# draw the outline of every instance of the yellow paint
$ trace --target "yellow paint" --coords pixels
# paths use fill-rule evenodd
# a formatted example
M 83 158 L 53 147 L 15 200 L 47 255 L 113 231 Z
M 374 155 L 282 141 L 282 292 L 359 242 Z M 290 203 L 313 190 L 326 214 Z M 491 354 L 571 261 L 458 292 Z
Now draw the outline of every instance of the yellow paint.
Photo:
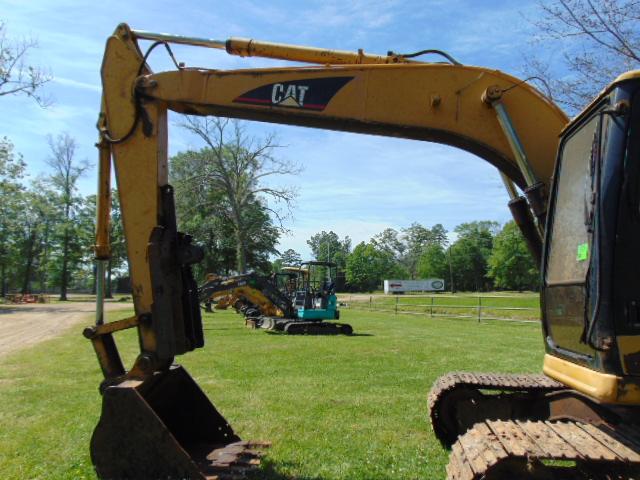
M 438 64 L 404 64 L 382 65 L 357 65 L 223 71 L 217 70 L 188 70 L 163 72 L 151 75 L 148 80 L 155 80 L 158 84 L 144 93 L 166 103 L 168 108 L 180 112 L 195 111 L 202 115 L 216 115 L 364 133 L 371 133 L 446 143 L 475 153 L 494 164 L 522 187 L 523 181 L 507 139 L 500 127 L 493 109 L 482 101 L 482 95 L 488 88 L 497 85 L 502 89 L 518 85 L 503 94 L 502 102 L 508 110 L 536 177 L 549 184 L 556 156 L 559 133 L 568 121 L 564 113 L 529 85 L 501 72 L 484 68 Z M 354 77 L 333 96 L 323 111 L 233 102 L 248 92 L 266 85 L 292 82 L 302 85 L 307 80 L 332 77 Z M 442 99 L 436 108 L 432 107 L 430 98 L 435 92 Z
M 640 78 L 640 70 L 633 70 L 624 73 L 618 76 L 612 84 L 612 86 L 616 84 L 624 81 L 637 79 Z
M 550 377 L 562 383 L 575 390 L 584 394 L 601 403 L 612 404 L 640 404 L 640 385 L 628 377 L 621 377 L 596 371 L 554 356 L 546 354 L 544 358 L 543 372 Z
M 322 64 L 381 64 L 403 62 L 412 62 L 396 55 L 387 56 L 365 53 L 361 50 L 357 52 L 325 49 L 303 46 L 275 43 L 243 38 L 233 37 L 226 42 L 226 49 L 229 54 L 245 57 L 252 56 L 267 58 L 281 59 L 298 62 Z
M 96 259 L 105 260 L 109 259 L 111 255 L 110 240 L 111 187 L 111 150 L 106 141 L 102 140 L 98 145 L 99 153 L 99 159 L 98 168 L 99 172 L 98 179 L 98 187 L 96 211 L 96 232 L 95 253 Z
M 226 306 L 232 302 L 225 300 L 225 297 L 230 297 L 235 300 L 240 297 L 244 297 L 250 302 L 258 307 L 263 315 L 277 317 L 284 317 L 284 312 L 279 308 L 267 297 L 259 290 L 245 285 L 244 286 L 225 288 L 215 292 L 209 297 L 210 300 L 223 299 L 226 309 Z

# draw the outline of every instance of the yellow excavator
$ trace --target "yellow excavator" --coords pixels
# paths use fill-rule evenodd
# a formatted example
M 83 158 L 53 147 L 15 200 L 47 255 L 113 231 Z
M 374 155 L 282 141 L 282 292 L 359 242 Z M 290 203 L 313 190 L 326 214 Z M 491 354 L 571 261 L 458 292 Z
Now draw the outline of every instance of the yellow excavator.
M 189 115 L 212 115 L 444 143 L 469 151 L 498 168 L 511 199 L 509 206 L 542 270 L 542 324 L 546 354 L 541 375 L 508 375 L 464 372 L 446 375 L 437 381 L 429 397 L 434 432 L 447 445 L 452 445 L 447 478 L 460 480 L 526 478 L 637 479 L 640 463 L 640 248 L 640 70 L 622 74 L 573 120 L 528 83 L 496 70 L 463 65 L 444 52 L 429 50 L 408 54 L 379 55 L 276 44 L 236 38 L 222 41 L 137 31 L 121 24 L 107 42 L 102 68 L 103 95 L 99 125 L 100 174 L 96 249 L 100 282 L 108 250 L 111 161 L 115 167 L 123 217 L 135 310 L 132 318 L 105 323 L 99 297 L 95 325 L 86 329 L 104 373 L 102 414 L 91 441 L 91 458 L 100 478 L 232 478 L 259 464 L 259 445 L 241 440 L 174 357 L 204 346 L 197 292 L 189 267 L 203 256 L 188 235 L 177 231 L 167 158 L 168 110 Z M 315 65 L 233 70 L 222 70 L 184 67 L 171 53 L 172 43 L 222 49 L 232 55 L 265 57 Z M 141 350 L 131 369 L 123 368 L 113 334 L 125 328 L 137 328 Z M 160 45 L 176 63 L 173 70 L 153 73 L 146 59 Z M 419 61 L 422 54 L 439 55 L 439 62 Z M 151 42 L 143 54 L 140 41 Z
M 222 300 L 222 309 L 232 305 L 243 313 L 247 317 L 257 317 L 261 316 L 276 317 L 293 317 L 295 313 L 292 302 L 286 294 L 282 292 L 270 281 L 269 277 L 261 276 L 252 272 L 246 274 L 224 277 L 211 276 L 197 289 L 200 303 Z

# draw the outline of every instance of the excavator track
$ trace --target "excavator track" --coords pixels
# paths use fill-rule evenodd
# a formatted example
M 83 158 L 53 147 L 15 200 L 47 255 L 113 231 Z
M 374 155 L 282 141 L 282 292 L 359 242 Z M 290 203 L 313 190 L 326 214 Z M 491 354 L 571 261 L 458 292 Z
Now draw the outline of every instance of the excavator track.
M 460 417 L 456 406 L 464 402 L 470 402 L 476 404 L 480 401 L 481 390 L 487 390 L 500 394 L 504 393 L 529 398 L 533 398 L 554 391 L 566 389 L 564 385 L 542 374 L 506 374 L 467 372 L 454 372 L 438 377 L 428 396 L 428 405 L 430 413 L 431 424 L 437 438 L 447 447 L 452 445 L 459 435 L 463 434 L 466 429 L 464 425 L 460 425 Z M 482 419 L 488 418 L 508 420 L 514 412 L 495 411 L 489 410 L 482 412 Z M 467 424 L 470 428 L 476 422 L 468 419 Z M 530 418 L 530 412 L 527 412 L 527 418 Z M 508 414 L 509 418 L 501 418 Z M 472 413 L 466 409 L 467 414 Z
M 453 446 L 447 470 L 447 480 L 560 480 L 640 480 L 640 425 L 596 426 L 579 422 L 565 422 L 495 421 L 487 420 L 476 425 L 459 438 Z
M 294 321 L 285 324 L 283 331 L 287 334 L 292 335 L 337 335 L 339 334 L 350 335 L 354 332 L 351 325 L 332 322 L 316 321 Z

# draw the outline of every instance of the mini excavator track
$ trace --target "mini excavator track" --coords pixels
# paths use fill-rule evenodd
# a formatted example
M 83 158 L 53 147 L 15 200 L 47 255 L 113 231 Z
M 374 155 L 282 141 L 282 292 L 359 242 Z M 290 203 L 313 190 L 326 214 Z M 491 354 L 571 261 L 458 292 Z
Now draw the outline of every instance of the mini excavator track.
M 338 323 L 321 321 L 291 321 L 284 326 L 284 332 L 290 335 L 337 335 L 339 334 L 350 335 L 354 332 L 350 325 Z

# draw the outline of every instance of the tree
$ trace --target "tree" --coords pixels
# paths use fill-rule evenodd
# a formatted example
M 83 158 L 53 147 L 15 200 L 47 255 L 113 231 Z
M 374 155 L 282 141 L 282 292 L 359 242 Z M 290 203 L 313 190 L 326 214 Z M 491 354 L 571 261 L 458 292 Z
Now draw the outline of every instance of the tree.
M 111 207 L 111 213 L 110 232 L 109 230 L 111 253 L 107 265 L 105 289 L 105 298 L 113 298 L 112 285 L 113 271 L 119 271 L 126 263 L 127 258 L 126 245 L 122 220 L 122 215 L 119 198 L 116 190 L 112 190 L 111 195 L 112 204 Z
M 483 291 L 491 288 L 491 279 L 487 277 L 488 265 L 488 259 L 491 253 L 493 242 L 493 238 L 499 227 L 498 222 L 488 221 L 476 221 L 459 225 L 455 229 L 458 238 L 451 247 L 451 261 L 455 286 L 459 290 Z
M 430 230 L 431 237 L 430 242 L 431 244 L 440 246 L 444 249 L 448 244 L 448 240 L 447 231 L 442 224 L 435 224 Z
M 398 272 L 399 266 L 390 252 L 378 248 L 372 243 L 362 242 L 355 247 L 353 251 L 348 257 L 346 263 L 346 278 L 351 288 L 357 291 L 371 291 L 380 286 L 385 278 L 393 278 L 402 274 Z
M 37 46 L 37 41 L 30 39 L 16 40 L 10 40 L 7 36 L 6 24 L 0 20 L 0 96 L 11 95 L 25 95 L 33 99 L 41 106 L 45 106 L 49 103 L 48 99 L 40 94 L 41 87 L 52 79 L 51 75 L 39 67 L 28 64 L 27 59 L 29 51 Z
M 191 171 L 189 179 L 185 179 L 195 189 L 211 188 L 217 192 L 220 201 L 217 206 L 220 212 L 232 226 L 236 247 L 236 264 L 238 272 L 246 272 L 250 242 L 257 239 L 257 232 L 251 230 L 253 220 L 265 213 L 273 215 L 282 227 L 283 216 L 280 210 L 269 205 L 268 200 L 284 205 L 289 212 L 296 195 L 292 188 L 271 186 L 265 183 L 268 178 L 297 173 L 299 169 L 291 163 L 277 158 L 273 155 L 273 151 L 277 146 L 273 134 L 259 141 L 246 135 L 240 121 L 211 117 L 188 117 L 182 126 L 203 140 L 207 147 L 193 154 L 199 157 L 198 168 Z
M 22 207 L 22 197 L 24 190 L 21 180 L 24 175 L 26 165 L 21 156 L 15 153 L 13 144 L 5 137 L 0 140 L 0 296 L 4 297 L 7 290 L 7 282 L 8 274 L 14 265 L 17 255 L 15 236 L 20 230 L 19 223 Z
M 609 83 L 624 71 L 640 68 L 640 3 L 635 0 L 552 0 L 540 2 L 541 17 L 533 21 L 539 33 L 536 42 L 545 45 L 549 44 L 553 46 L 554 51 L 563 50 L 562 63 L 559 67 L 550 65 L 549 61 L 534 57 L 527 59 L 526 74 L 540 78 L 545 88 L 549 86 L 553 99 L 567 106 L 573 112 L 579 111 L 588 103 Z
M 282 261 L 282 265 L 287 266 L 294 266 L 298 265 L 302 262 L 302 258 L 299 253 L 292 249 L 288 249 L 281 254 L 280 260 Z
M 37 267 L 37 274 L 40 292 L 48 292 L 50 275 L 52 268 L 55 250 L 52 245 L 59 219 L 57 215 L 55 200 L 56 195 L 51 189 L 47 182 L 40 179 L 38 179 L 31 185 L 30 190 L 38 194 L 36 197 L 40 206 L 38 210 L 42 218 L 40 225 L 40 247 L 38 251 Z
M 220 207 L 224 201 L 223 193 L 214 185 L 205 181 L 193 182 L 194 173 L 206 167 L 208 156 L 194 151 L 180 152 L 170 159 L 170 167 L 171 182 L 175 188 L 175 195 L 176 211 L 179 229 L 192 235 L 198 244 L 204 248 L 205 254 L 202 262 L 194 266 L 194 274 L 201 278 L 208 273 L 221 273 L 228 274 L 237 266 L 233 227 L 230 222 L 226 220 L 225 209 Z
M 347 258 L 351 249 L 351 239 L 347 236 L 342 240 L 334 231 L 323 231 L 313 235 L 307 242 L 312 251 L 315 260 L 320 261 L 328 261 L 336 263 L 340 269 L 345 269 Z
M 388 228 L 383 231 L 372 238 L 371 241 L 377 248 L 385 251 L 391 254 L 397 261 L 401 261 L 407 248 L 398 231 L 392 228 Z
M 440 245 L 435 243 L 425 247 L 418 261 L 417 270 L 418 277 L 423 279 L 430 278 L 449 278 L 449 263 L 445 249 Z
M 421 256 L 425 248 L 430 245 L 439 245 L 443 247 L 447 244 L 447 232 L 441 224 L 436 224 L 430 229 L 414 221 L 409 227 L 402 229 L 403 235 L 403 241 L 405 245 L 405 254 L 402 258 L 403 263 L 406 267 L 412 279 L 416 278 L 418 263 Z
M 71 262 L 70 272 L 73 272 L 70 283 L 74 288 L 89 291 L 96 292 L 97 285 L 96 278 L 97 268 L 94 261 L 95 254 L 94 247 L 95 246 L 96 218 L 97 207 L 96 202 L 96 195 L 92 194 L 85 197 L 79 197 L 75 215 L 73 219 L 73 228 L 72 230 L 73 240 L 70 244 L 70 253 L 69 257 Z
M 514 221 L 507 222 L 501 232 L 494 237 L 493 249 L 488 262 L 489 266 L 488 276 L 492 278 L 497 288 L 521 291 L 527 289 L 537 289 L 539 272 L 527 247 L 520 230 Z
M 60 288 L 60 301 L 67 301 L 67 292 L 70 280 L 70 274 L 76 267 L 81 255 L 78 240 L 74 235 L 75 225 L 74 220 L 82 201 L 76 194 L 78 180 L 91 168 L 86 160 L 77 161 L 75 157 L 77 145 L 74 139 L 67 133 L 61 133 L 57 137 L 47 136 L 51 154 L 46 163 L 54 170 L 49 179 L 50 183 L 56 191 L 58 207 L 61 220 L 57 234 L 59 245 L 58 281 Z
M 40 280 L 40 290 L 46 289 L 46 285 L 42 281 L 42 271 L 48 269 L 48 238 L 52 227 L 55 223 L 55 212 L 51 197 L 51 193 L 42 182 L 36 181 L 29 190 L 23 193 L 22 200 L 21 214 L 19 218 L 20 226 L 15 239 L 18 246 L 20 262 L 22 267 L 18 273 L 21 280 L 20 289 L 22 294 L 32 293 L 32 281 Z
M 280 257 L 273 261 L 272 266 L 272 272 L 280 272 L 283 266 L 295 266 L 299 265 L 302 261 L 302 257 L 299 253 L 292 249 L 288 249 L 280 255 Z

